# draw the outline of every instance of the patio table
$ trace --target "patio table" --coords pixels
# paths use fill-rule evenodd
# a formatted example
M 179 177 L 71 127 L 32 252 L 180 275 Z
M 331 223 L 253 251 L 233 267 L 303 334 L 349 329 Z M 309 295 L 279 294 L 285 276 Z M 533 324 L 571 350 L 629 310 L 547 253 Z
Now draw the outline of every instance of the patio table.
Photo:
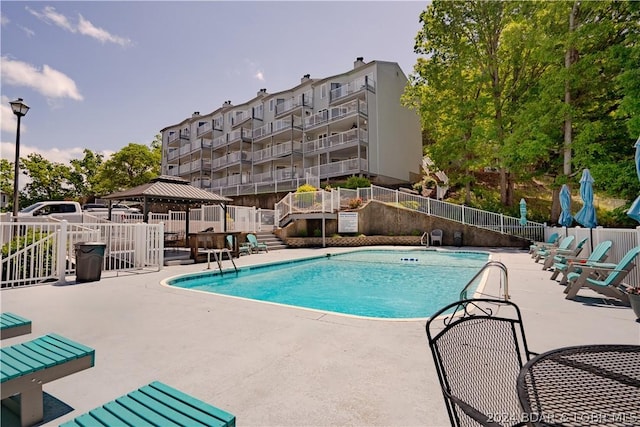
M 588 345 L 560 348 L 536 356 L 524 365 L 517 379 L 517 389 L 519 398 L 524 411 L 524 420 L 535 426 L 629 426 L 640 425 L 640 345 Z

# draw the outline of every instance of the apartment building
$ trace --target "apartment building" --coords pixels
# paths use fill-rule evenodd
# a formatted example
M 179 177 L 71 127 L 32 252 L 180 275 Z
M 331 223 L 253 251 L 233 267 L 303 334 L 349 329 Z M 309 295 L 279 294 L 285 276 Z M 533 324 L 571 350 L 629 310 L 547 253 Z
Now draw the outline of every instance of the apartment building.
M 373 183 L 384 185 L 408 183 L 419 174 L 422 158 L 420 121 L 416 113 L 402 106 L 399 100 L 408 80 L 397 63 L 381 61 L 364 62 L 363 58 L 357 58 L 350 70 L 338 75 L 317 79 L 305 74 L 295 87 L 271 94 L 262 88 L 252 100 L 236 105 L 226 100 L 219 109 L 204 115 L 197 112 L 180 123 L 161 129 L 163 145 L 162 173 L 188 179 L 196 186 L 227 196 L 293 191 L 304 182 L 319 187 L 322 183 L 343 180 L 353 175 L 368 177 Z

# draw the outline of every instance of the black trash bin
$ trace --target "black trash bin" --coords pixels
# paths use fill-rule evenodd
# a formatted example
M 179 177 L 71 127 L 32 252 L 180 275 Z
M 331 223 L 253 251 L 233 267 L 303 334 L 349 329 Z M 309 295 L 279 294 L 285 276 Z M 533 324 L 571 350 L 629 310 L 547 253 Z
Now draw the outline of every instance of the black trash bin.
M 455 246 L 460 247 L 463 245 L 463 239 L 462 232 L 456 231 L 453 237 Z
M 103 261 L 106 244 L 101 242 L 80 242 L 75 244 L 76 268 L 76 282 L 83 282 L 100 281 Z

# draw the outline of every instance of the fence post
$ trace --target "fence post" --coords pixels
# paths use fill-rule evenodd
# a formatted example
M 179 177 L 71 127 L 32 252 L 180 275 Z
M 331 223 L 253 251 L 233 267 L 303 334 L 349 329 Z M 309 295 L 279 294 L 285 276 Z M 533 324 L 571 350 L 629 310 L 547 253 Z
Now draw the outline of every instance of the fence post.
M 431 201 L 430 203 L 431 198 L 429 198 L 431 197 L 427 198 L 427 211 L 428 215 L 431 215 Z
M 159 227 L 159 231 L 158 229 L 159 236 L 158 238 L 160 243 L 159 248 L 159 261 L 158 270 L 162 269 L 164 265 L 164 222 L 162 221 L 158 223 Z
M 67 243 L 69 235 L 68 232 L 68 224 L 67 220 L 62 220 L 60 223 L 59 233 L 57 243 L 57 260 L 56 260 L 58 271 L 58 282 L 62 284 L 66 283 L 66 267 Z M 70 248 L 70 250 L 74 250 L 74 248 Z
M 504 228 L 504 214 L 502 213 L 500 213 L 500 231 L 503 235 L 505 233 Z
M 145 266 L 146 256 L 148 244 L 150 242 L 146 242 L 146 229 L 144 224 L 134 224 L 134 266 L 137 268 L 141 268 Z
M 464 226 L 465 222 L 465 205 L 462 205 L 461 214 L 462 214 L 461 222 Z

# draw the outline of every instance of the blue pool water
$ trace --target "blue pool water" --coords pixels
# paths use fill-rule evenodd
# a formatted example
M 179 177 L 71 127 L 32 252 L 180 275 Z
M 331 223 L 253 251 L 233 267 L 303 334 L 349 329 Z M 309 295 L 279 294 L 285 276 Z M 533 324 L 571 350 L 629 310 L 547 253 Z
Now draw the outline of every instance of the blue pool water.
M 428 317 L 444 305 L 458 300 L 460 291 L 488 260 L 488 253 L 411 250 L 359 250 L 341 254 L 240 269 L 238 273 L 225 271 L 223 275 L 211 272 L 186 275 L 168 281 L 172 286 L 294 306 L 366 317 L 407 319 Z M 471 288 L 469 294 L 474 294 Z

